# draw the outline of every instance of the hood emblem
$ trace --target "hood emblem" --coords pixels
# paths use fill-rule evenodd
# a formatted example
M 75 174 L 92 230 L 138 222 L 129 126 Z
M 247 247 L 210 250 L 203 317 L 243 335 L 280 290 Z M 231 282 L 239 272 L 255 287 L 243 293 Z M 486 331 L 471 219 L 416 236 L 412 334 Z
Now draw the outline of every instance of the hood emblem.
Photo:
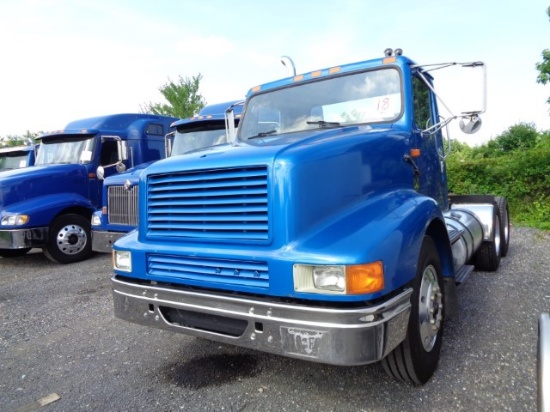
M 130 180 L 126 180 L 124 184 L 124 189 L 128 191 L 132 188 L 132 184 Z

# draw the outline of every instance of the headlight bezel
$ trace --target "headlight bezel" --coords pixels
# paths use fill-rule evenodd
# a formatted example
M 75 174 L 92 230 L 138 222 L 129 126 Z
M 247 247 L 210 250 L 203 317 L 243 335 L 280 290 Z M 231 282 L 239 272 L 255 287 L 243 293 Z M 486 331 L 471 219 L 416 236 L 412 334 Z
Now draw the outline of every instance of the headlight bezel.
M 368 294 L 378 292 L 384 289 L 384 267 L 382 261 L 378 261 L 370 263 L 355 265 L 319 265 L 293 264 L 293 274 L 294 288 L 295 292 L 335 295 L 349 295 Z
M 6 213 L 1 216 L 0 221 L 0 226 L 22 226 L 30 222 L 30 218 L 29 216 L 25 214 L 15 213 Z
M 132 253 L 127 250 L 113 250 L 112 259 L 112 263 L 114 271 L 115 270 L 126 272 L 132 272 Z

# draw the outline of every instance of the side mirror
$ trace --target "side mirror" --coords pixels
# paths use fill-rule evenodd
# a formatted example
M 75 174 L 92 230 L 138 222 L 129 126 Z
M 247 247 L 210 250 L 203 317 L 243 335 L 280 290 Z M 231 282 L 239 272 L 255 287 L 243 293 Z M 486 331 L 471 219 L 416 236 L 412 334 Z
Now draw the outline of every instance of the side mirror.
M 168 133 L 165 137 L 165 157 L 167 158 L 171 156 L 172 149 L 173 147 L 173 143 L 175 138 L 176 132 L 174 132 L 176 131 Z
M 480 117 L 476 114 L 472 114 L 469 118 L 462 118 L 461 119 L 459 123 L 459 128 L 460 126 L 461 131 L 467 134 L 473 134 L 477 132 L 481 127 L 482 122 Z M 468 119 L 467 123 L 466 121 Z
M 120 161 L 123 161 L 128 159 L 128 146 L 126 141 L 118 140 L 117 139 L 117 144 L 118 156 Z
M 126 171 L 126 167 L 124 163 L 121 162 L 121 163 L 116 164 L 116 170 L 118 173 L 122 173 Z
M 96 171 L 97 178 L 100 180 L 104 180 L 105 176 L 105 172 L 103 166 L 98 166 L 98 167 Z

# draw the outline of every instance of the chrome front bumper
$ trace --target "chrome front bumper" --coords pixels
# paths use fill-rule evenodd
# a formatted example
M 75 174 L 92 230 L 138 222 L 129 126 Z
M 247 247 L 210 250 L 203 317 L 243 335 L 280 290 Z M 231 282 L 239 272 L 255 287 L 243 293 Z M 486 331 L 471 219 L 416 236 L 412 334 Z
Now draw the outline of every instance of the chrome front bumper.
M 112 286 L 115 316 L 134 323 L 168 330 L 262 351 L 316 362 L 340 365 L 359 365 L 380 361 L 405 338 L 411 306 L 410 301 L 412 289 L 408 289 L 395 297 L 375 306 L 347 309 L 326 308 L 293 304 L 271 303 L 251 298 L 234 297 L 180 290 L 166 287 L 137 285 L 112 277 Z
M 118 232 L 100 231 L 92 230 L 92 251 L 96 252 L 105 253 L 111 253 L 113 244 L 121 237 L 127 234 L 127 232 Z
M 18 249 L 40 247 L 45 246 L 48 236 L 48 227 L 40 227 L 38 228 L 11 230 L 0 230 L 0 249 Z

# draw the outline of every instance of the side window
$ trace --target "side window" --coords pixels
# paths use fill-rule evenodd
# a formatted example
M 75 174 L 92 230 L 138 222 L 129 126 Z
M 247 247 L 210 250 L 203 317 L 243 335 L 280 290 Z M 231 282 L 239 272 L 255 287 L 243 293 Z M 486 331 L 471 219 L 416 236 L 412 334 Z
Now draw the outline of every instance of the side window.
M 159 124 L 154 124 L 152 123 L 148 125 L 146 130 L 146 134 L 152 135 L 163 136 L 165 135 L 163 125 Z
M 413 85 L 413 94 L 414 116 L 414 120 L 417 128 L 422 130 L 434 124 L 431 114 L 430 95 L 430 90 L 424 82 L 423 80 L 417 77 L 413 77 L 412 83 Z
M 103 141 L 101 149 L 101 157 L 100 161 L 102 166 L 112 165 L 118 162 L 117 143 L 115 140 L 110 139 Z

